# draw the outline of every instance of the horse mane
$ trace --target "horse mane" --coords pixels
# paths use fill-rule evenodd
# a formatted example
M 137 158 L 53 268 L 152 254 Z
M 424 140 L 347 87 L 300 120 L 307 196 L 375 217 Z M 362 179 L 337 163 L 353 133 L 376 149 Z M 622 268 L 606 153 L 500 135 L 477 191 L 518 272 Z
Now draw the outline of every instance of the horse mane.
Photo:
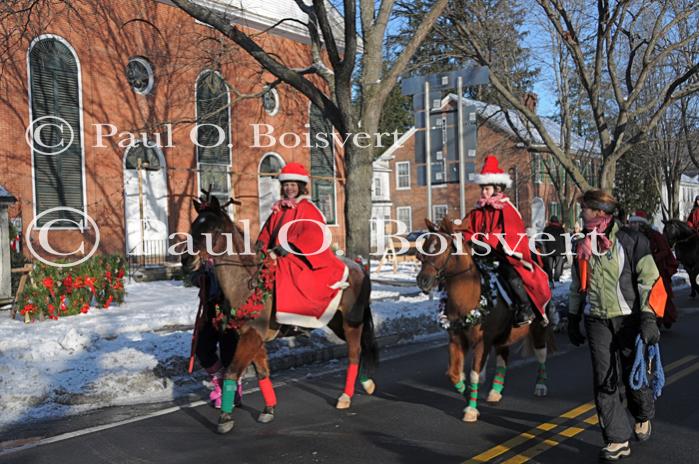
M 222 206 L 208 202 L 202 202 L 199 210 L 199 214 L 207 212 L 219 215 L 224 221 L 227 227 L 232 230 L 228 230 L 225 232 L 232 232 L 232 237 L 234 249 L 239 252 L 245 251 L 244 233 L 240 226 L 234 223 L 225 209 L 228 204 Z M 255 255 L 245 254 L 239 253 L 238 256 L 241 262 L 249 266 L 255 266 L 260 265 Z

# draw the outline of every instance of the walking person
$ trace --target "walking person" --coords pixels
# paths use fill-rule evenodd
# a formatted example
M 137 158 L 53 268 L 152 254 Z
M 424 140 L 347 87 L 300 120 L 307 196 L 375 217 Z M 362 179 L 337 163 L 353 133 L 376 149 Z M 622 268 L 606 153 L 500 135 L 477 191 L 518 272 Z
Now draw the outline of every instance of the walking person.
M 559 221 L 557 216 L 551 216 L 548 225 L 543 229 L 543 233 L 551 235 L 555 240 L 544 242 L 546 255 L 544 258 L 545 269 L 549 277 L 549 282 L 559 282 L 563 269 L 566 257 L 565 231 L 563 227 Z
M 641 232 L 649 241 L 653 258 L 662 279 L 667 294 L 667 298 L 662 323 L 668 330 L 677 319 L 677 310 L 673 301 L 672 276 L 677 273 L 679 264 L 673 253 L 671 248 L 667 240 L 663 234 L 655 230 L 650 224 L 647 218 L 647 213 L 642 210 L 637 210 L 634 215 L 629 217 L 629 224 L 633 229 Z
M 570 290 L 568 335 L 574 345 L 578 346 L 586 340 L 580 330 L 580 322 L 583 315 L 591 354 L 595 402 L 605 446 L 600 450 L 600 460 L 615 461 L 631 454 L 629 441 L 632 436 L 642 442 L 651 437 L 651 422 L 655 413 L 653 394 L 648 386 L 633 391 L 629 385 L 630 375 L 634 360 L 636 339 L 639 334 L 646 345 L 658 343 L 660 335 L 655 314 L 662 314 L 665 297 L 665 290 L 652 256 L 649 241 L 640 233 L 620 226 L 613 216 L 617 203 L 612 196 L 601 190 L 588 190 L 580 199 L 585 237 L 575 243 L 575 255 Z M 622 384 L 625 388 L 628 405 L 624 407 L 621 394 Z M 627 415 L 627 407 L 634 419 L 634 426 L 630 424 Z

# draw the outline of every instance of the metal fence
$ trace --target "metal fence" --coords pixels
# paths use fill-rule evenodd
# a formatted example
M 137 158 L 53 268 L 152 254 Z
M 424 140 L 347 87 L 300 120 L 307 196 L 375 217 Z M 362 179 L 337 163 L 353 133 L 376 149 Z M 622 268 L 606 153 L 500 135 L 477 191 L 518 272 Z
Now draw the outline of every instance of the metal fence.
M 168 239 L 162 240 L 146 240 L 136 246 L 128 254 L 129 274 L 130 278 L 136 271 L 150 267 L 157 267 L 164 266 L 169 263 L 175 264 L 179 262 L 180 258 L 179 256 L 168 254 L 168 249 L 170 245 Z

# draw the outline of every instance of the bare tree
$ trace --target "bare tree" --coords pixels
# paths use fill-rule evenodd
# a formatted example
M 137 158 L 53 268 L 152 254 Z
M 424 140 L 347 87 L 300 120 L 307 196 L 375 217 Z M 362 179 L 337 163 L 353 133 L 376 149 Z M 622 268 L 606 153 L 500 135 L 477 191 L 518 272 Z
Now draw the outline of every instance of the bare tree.
M 276 78 L 268 85 L 275 86 L 282 82 L 288 84 L 306 96 L 318 108 L 340 134 L 376 133 L 384 103 L 414 54 L 447 4 L 447 0 L 436 0 L 417 28 L 397 59 L 388 67 L 385 63 L 385 39 L 394 8 L 394 0 L 383 0 L 377 4 L 374 0 L 344 0 L 342 4 L 343 37 L 337 37 L 333 29 L 332 7 L 326 0 L 313 0 L 312 5 L 300 0 L 295 0 L 297 6 L 308 18 L 304 24 L 311 40 L 311 51 L 307 67 L 292 68 L 266 50 L 251 35 L 229 21 L 224 11 L 214 11 L 188 0 L 171 0 L 175 5 L 193 17 L 213 27 L 237 44 Z M 344 146 L 345 180 L 345 218 L 348 253 L 368 256 L 370 243 L 371 189 L 373 151 L 372 142 L 362 146 L 349 143 Z M 356 105 L 352 97 L 355 84 L 359 85 L 360 101 Z M 286 17 L 281 22 L 298 20 Z M 353 79 L 358 71 L 358 83 Z M 361 27 L 361 40 L 357 37 Z M 321 79 L 311 79 L 311 75 Z
M 593 6 L 583 0 L 533 0 L 570 54 L 576 76 L 579 80 L 586 104 L 589 108 L 602 161 L 600 179 L 602 188 L 609 190 L 613 188 L 617 161 L 634 146 L 643 142 L 670 106 L 684 97 L 694 94 L 699 88 L 699 61 L 686 62 L 680 69 L 667 68 L 670 61 L 686 47 L 694 43 L 699 36 L 697 25 L 699 10 L 695 1 L 645 1 L 639 0 L 597 1 Z M 510 85 L 494 71 L 491 75 L 491 83 L 505 100 L 533 125 L 540 135 L 551 154 L 558 160 L 581 189 L 590 188 L 590 183 L 571 158 L 556 142 L 535 112 L 527 108 Z M 449 11 L 452 42 L 466 55 L 482 65 L 490 66 L 492 62 L 486 51 L 486 46 L 470 25 L 470 18 L 459 18 L 460 11 Z M 660 90 L 649 100 L 640 99 L 652 72 L 658 69 L 663 69 Z M 646 121 L 643 125 L 632 124 L 639 119 Z

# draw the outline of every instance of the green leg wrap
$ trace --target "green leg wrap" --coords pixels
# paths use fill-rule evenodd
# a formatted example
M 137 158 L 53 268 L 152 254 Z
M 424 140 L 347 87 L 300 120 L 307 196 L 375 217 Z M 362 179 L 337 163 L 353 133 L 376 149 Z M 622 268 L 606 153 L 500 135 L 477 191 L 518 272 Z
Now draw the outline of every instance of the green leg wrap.
M 228 414 L 232 413 L 234 406 L 234 400 L 235 394 L 237 387 L 237 381 L 227 379 L 223 381 L 222 396 L 221 407 L 221 411 Z
M 505 378 L 507 367 L 505 366 L 498 366 L 496 369 L 496 373 L 493 382 L 492 389 L 498 393 L 502 393 L 504 386 Z
M 469 399 L 468 406 L 472 408 L 477 409 L 478 391 L 479 384 L 477 383 L 472 383 L 470 384 L 469 385 Z
M 537 377 L 537 384 L 545 384 L 547 380 L 547 376 L 546 367 L 545 363 L 540 363 L 538 368 Z
M 465 385 L 463 381 L 460 381 L 454 385 L 455 388 L 459 394 L 463 394 L 465 391 Z
M 359 376 L 359 379 L 361 383 L 364 383 L 370 380 L 370 378 L 363 374 Z

